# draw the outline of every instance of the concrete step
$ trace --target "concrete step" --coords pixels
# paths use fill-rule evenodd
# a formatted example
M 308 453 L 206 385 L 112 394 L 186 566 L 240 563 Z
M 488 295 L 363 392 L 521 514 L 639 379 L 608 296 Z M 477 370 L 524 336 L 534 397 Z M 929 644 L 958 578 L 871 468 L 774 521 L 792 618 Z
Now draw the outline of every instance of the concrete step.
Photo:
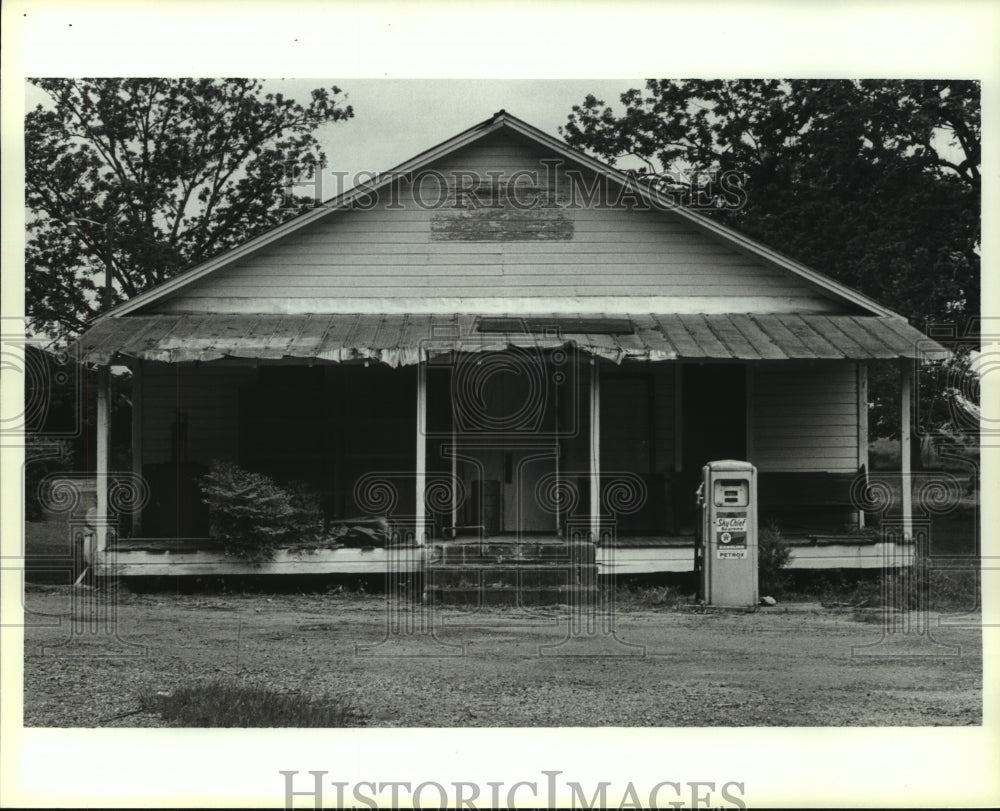
M 460 565 L 464 564 L 481 565 L 501 564 L 506 565 L 536 565 L 540 563 L 590 564 L 596 562 L 596 547 L 591 543 L 571 541 L 520 542 L 498 541 L 477 541 L 456 540 L 430 544 L 431 564 Z
M 505 605 L 594 605 L 599 597 L 599 592 L 596 586 L 569 586 L 542 588 L 519 588 L 511 586 L 473 588 L 443 588 L 429 585 L 425 590 L 425 597 L 430 601 L 441 604 L 472 606 Z
M 459 565 L 434 565 L 428 571 L 429 584 L 445 588 L 509 587 L 538 588 L 560 587 L 578 585 L 592 585 L 597 583 L 597 564 L 576 565 L 572 564 L 536 565 L 500 565 L 496 564 L 484 566 L 463 564 Z
M 459 539 L 431 544 L 426 589 L 427 598 L 445 603 L 473 605 L 529 605 L 578 603 L 591 604 L 597 597 L 598 571 L 596 561 L 596 549 L 593 543 L 567 540 Z

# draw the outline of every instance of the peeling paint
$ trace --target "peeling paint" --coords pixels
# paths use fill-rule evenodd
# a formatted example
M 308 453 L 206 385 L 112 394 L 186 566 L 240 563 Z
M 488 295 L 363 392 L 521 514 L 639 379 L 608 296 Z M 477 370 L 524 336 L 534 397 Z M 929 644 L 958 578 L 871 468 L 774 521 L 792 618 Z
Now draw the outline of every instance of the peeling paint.
M 437 212 L 431 215 L 431 239 L 435 241 L 499 242 L 516 241 L 571 241 L 574 233 L 574 222 L 563 210 L 552 208 L 534 208 L 522 210 L 508 210 L 496 208 L 483 208 L 471 210 Z

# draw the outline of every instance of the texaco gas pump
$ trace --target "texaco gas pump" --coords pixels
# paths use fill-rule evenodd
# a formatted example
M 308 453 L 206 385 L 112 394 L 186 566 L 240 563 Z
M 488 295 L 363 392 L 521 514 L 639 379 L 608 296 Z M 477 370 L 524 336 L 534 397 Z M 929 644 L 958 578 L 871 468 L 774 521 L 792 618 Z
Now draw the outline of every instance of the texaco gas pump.
M 730 460 L 708 462 L 702 469 L 702 482 L 697 491 L 699 511 L 695 549 L 695 570 L 698 578 L 699 596 L 708 605 L 734 607 L 756 606 L 758 602 L 758 531 L 756 469 L 749 462 Z

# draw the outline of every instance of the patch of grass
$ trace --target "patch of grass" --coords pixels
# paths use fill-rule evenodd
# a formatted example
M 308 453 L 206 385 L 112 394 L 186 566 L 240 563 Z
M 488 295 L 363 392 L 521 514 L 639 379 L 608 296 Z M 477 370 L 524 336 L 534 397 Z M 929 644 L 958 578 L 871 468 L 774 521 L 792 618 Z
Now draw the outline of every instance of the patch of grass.
M 853 571 L 845 570 L 828 572 L 799 571 L 794 573 L 795 587 L 786 594 L 786 599 L 791 598 L 801 601 L 817 601 L 827 606 L 852 606 L 858 608 L 879 607 L 882 603 L 882 573 L 878 571 Z
M 918 560 L 910 570 L 903 570 L 886 576 L 888 603 L 894 607 L 911 610 L 921 607 L 921 596 L 925 597 L 928 610 L 950 612 L 973 611 L 979 604 L 979 574 L 974 566 L 944 569 L 932 566 L 925 560 Z
M 851 607 L 862 609 L 888 608 L 902 611 L 922 609 L 943 612 L 966 612 L 975 610 L 980 604 L 980 584 L 976 560 L 970 560 L 967 566 L 953 568 L 940 568 L 924 559 L 916 561 L 914 566 L 886 572 L 856 573 L 844 572 L 811 579 L 799 578 L 793 593 L 786 593 L 786 599 L 819 600 L 823 605 Z
M 318 698 L 283 692 L 268 687 L 251 685 L 228 678 L 218 678 L 206 682 L 180 688 L 169 694 L 152 694 L 142 700 L 142 711 L 156 713 L 174 726 L 184 727 L 261 728 L 338 728 L 364 726 L 364 718 L 349 701 L 327 695 Z
M 855 609 L 852 615 L 853 621 L 868 624 L 876 624 L 881 625 L 886 622 L 885 613 L 883 610 L 860 609 Z
M 615 605 L 622 608 L 678 608 L 689 603 L 693 602 L 693 596 L 683 593 L 678 587 L 670 585 L 657 585 L 639 586 L 625 585 L 617 588 L 615 592 Z

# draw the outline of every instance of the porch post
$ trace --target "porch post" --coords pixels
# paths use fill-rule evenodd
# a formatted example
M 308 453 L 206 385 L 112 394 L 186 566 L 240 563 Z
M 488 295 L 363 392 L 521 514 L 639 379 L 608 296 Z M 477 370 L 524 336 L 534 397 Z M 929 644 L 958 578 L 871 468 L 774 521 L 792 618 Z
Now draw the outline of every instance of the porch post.
M 867 476 L 869 463 L 868 454 L 868 435 L 869 431 L 868 414 L 868 367 L 867 362 L 861 361 L 856 364 L 857 374 L 857 466 L 859 473 L 863 468 Z M 865 511 L 858 509 L 857 514 L 858 529 L 863 529 L 865 525 Z
M 554 461 L 555 483 L 555 493 L 561 493 L 560 480 L 560 458 L 559 415 L 559 399 L 558 395 L 559 389 L 558 384 L 553 387 L 553 410 L 554 414 L 553 427 L 553 438 L 555 458 Z M 562 537 L 562 523 L 561 519 L 562 509 L 561 501 L 557 501 L 555 512 L 555 530 L 557 537 Z M 543 364 L 548 362 L 543 360 Z
M 454 417 L 452 413 L 451 426 L 451 475 L 452 479 L 451 490 L 452 495 L 451 504 L 451 522 L 452 532 L 454 535 L 454 528 L 458 526 L 458 501 L 459 497 L 458 470 L 457 435 Z
M 675 473 L 679 474 L 683 467 L 683 424 L 684 420 L 683 407 L 683 366 L 677 361 L 674 368 L 674 418 L 673 433 L 674 453 L 673 468 Z
M 132 410 L 131 431 L 132 453 L 132 471 L 138 483 L 143 477 L 143 361 L 138 359 L 132 368 Z M 132 518 L 132 535 L 136 536 L 141 532 L 142 524 L 142 511 L 141 502 L 137 502 Z
M 95 545 L 93 563 L 103 563 L 101 559 L 107 547 L 109 511 L 108 507 L 110 420 L 110 366 L 104 365 L 98 368 L 96 411 L 97 432 L 96 441 L 96 510 Z
M 912 431 L 911 402 L 913 383 L 912 360 L 904 359 L 901 366 L 901 474 L 903 529 L 904 539 L 911 540 L 913 536 L 912 489 L 911 470 L 911 435 Z
M 600 538 L 600 397 L 600 390 L 599 367 L 595 358 L 591 358 L 590 363 L 590 474 L 590 511 L 592 540 L 596 543 Z
M 426 530 L 425 501 L 426 469 L 426 415 L 427 373 L 425 361 L 417 364 L 416 438 L 415 515 L 415 540 L 418 545 L 424 545 Z

